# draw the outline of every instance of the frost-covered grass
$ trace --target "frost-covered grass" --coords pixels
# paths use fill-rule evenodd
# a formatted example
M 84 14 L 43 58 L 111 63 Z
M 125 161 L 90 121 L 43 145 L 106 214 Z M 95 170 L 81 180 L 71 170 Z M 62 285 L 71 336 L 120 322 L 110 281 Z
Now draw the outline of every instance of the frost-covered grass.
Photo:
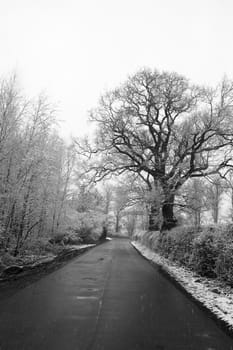
M 70 245 L 71 248 L 80 249 L 93 246 L 97 245 L 95 244 L 81 244 L 79 245 Z
M 51 259 L 55 258 L 56 256 L 65 252 L 68 250 L 75 250 L 75 251 L 84 249 L 90 247 L 97 245 L 95 244 L 81 244 L 77 245 L 69 245 L 63 246 L 55 245 L 51 245 L 50 249 L 38 251 L 34 252 L 29 250 L 24 252 L 24 254 L 19 255 L 15 257 L 12 255 L 6 252 L 6 253 L 0 255 L 0 273 L 6 268 L 13 265 L 14 266 L 20 266 L 29 265 L 42 261 L 42 260 Z
M 233 289 L 229 286 L 225 285 L 221 282 L 217 280 L 199 276 L 196 272 L 190 270 L 186 267 L 180 266 L 177 262 L 173 262 L 147 247 L 139 242 L 133 241 L 132 245 L 147 259 L 158 265 L 180 284 L 183 288 L 197 300 L 200 302 L 221 320 L 225 322 L 229 329 L 233 332 Z

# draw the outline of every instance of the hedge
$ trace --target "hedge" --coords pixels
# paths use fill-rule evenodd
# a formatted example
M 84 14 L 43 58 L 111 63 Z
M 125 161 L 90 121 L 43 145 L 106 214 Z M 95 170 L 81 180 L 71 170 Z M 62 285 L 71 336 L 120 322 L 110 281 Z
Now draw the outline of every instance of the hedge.
M 207 226 L 197 230 L 193 227 L 189 226 L 185 226 L 177 227 L 169 231 L 162 232 L 145 232 L 137 233 L 134 237 L 134 239 L 139 241 L 154 251 L 158 252 L 165 257 L 180 264 L 196 272 L 201 276 L 218 279 L 224 281 L 229 285 L 233 287 L 233 225 L 226 225 L 224 226 Z

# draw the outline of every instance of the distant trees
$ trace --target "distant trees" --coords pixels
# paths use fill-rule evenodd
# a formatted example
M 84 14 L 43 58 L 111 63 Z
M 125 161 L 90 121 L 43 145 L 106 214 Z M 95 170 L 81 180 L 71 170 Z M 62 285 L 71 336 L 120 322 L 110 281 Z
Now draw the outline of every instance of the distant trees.
M 188 220 L 192 222 L 195 227 L 200 227 L 202 222 L 208 222 L 212 220 L 215 224 L 219 223 L 221 207 L 223 206 L 223 208 L 228 206 L 226 199 L 226 194 L 232 194 L 230 187 L 229 176 L 227 181 L 227 179 L 217 175 L 213 175 L 206 178 L 198 178 L 190 179 L 181 189 L 180 193 L 178 193 L 176 203 L 175 203 L 178 208 L 179 213 L 183 213 L 188 214 Z M 227 216 L 225 213 L 225 219 Z
M 225 183 L 223 179 L 222 180 L 219 176 L 215 176 L 211 178 L 209 178 L 209 182 L 207 185 L 207 193 L 206 191 L 208 207 L 210 209 L 214 222 L 214 223 L 218 223 L 219 217 L 220 202 L 222 197 L 222 195 L 226 189 Z
M 113 208 L 115 219 L 115 232 L 118 234 L 120 230 L 120 225 L 122 217 L 125 215 L 125 210 L 131 206 L 132 204 L 130 196 L 129 186 L 125 186 L 121 185 L 122 186 L 115 186 L 114 191 L 114 197 Z
M 207 197 L 207 185 L 202 178 L 195 178 L 190 180 L 185 184 L 181 190 L 180 199 L 181 200 L 177 202 L 180 204 L 180 211 L 182 211 L 189 214 L 189 218 L 195 227 L 200 227 L 201 223 L 201 219 L 204 212 L 208 210 Z
M 230 217 L 232 223 L 233 221 L 233 169 L 229 169 L 229 171 L 225 174 L 224 179 L 224 185 L 225 191 L 228 196 L 230 199 L 231 208 Z
M 98 186 L 90 181 L 88 174 L 82 174 L 81 170 L 84 165 L 80 158 L 76 156 L 76 160 L 72 179 L 71 194 L 69 202 L 68 201 L 69 206 L 67 218 L 68 218 L 68 231 L 70 231 L 81 238 L 86 243 L 92 243 L 97 240 L 105 238 L 107 236 L 109 223 L 109 214 L 111 209 L 112 195 L 112 188 L 107 183 L 102 186 Z
M 82 153 L 93 155 L 93 162 L 90 169 L 96 182 L 112 174 L 134 173 L 144 181 L 149 191 L 158 190 L 161 195 L 159 209 L 162 215 L 162 224 L 158 225 L 158 220 L 150 220 L 149 230 L 154 230 L 162 226 L 162 230 L 169 229 L 176 225 L 176 219 L 174 215 L 174 202 L 176 193 L 189 178 L 198 178 L 218 173 L 232 166 L 232 156 L 230 152 L 232 145 L 233 125 L 232 121 L 233 95 L 233 83 L 226 79 L 215 89 L 206 89 L 191 85 L 186 78 L 175 73 L 162 73 L 145 69 L 132 76 L 118 88 L 105 94 L 101 99 L 97 108 L 91 112 L 91 120 L 98 126 L 94 143 L 91 145 L 86 142 L 81 148 Z M 150 216 L 155 218 L 159 215 L 157 203 L 151 203 L 150 210 Z

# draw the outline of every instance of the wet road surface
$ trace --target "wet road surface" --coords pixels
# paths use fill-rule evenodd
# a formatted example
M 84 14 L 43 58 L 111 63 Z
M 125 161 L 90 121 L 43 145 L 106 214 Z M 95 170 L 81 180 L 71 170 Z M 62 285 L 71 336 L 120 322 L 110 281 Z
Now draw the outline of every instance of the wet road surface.
M 0 350 L 142 350 L 233 350 L 233 340 L 228 336 L 201 310 L 184 294 L 156 269 L 140 256 L 130 244 L 128 240 L 122 239 L 116 239 L 95 248 L 81 256 L 73 260 L 65 266 L 7 297 L 0 294 Z

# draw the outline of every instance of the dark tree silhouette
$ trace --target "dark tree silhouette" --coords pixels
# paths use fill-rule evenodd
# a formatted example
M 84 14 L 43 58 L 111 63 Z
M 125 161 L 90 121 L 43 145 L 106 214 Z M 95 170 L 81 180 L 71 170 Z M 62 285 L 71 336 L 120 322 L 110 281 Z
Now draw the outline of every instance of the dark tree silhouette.
M 89 170 L 93 173 L 96 182 L 111 174 L 121 174 L 127 172 L 133 172 L 143 179 L 150 190 L 158 188 L 162 194 L 160 203 L 163 220 L 162 229 L 169 229 L 176 225 L 176 221 L 173 210 L 176 191 L 191 177 L 200 177 L 217 173 L 231 165 L 232 157 L 231 152 L 233 128 L 232 117 L 233 95 L 233 83 L 225 79 L 219 87 L 214 90 L 192 86 L 186 78 L 175 73 L 162 73 L 145 69 L 132 76 L 122 85 L 118 88 L 105 94 L 101 99 L 97 108 L 91 112 L 91 120 L 95 122 L 97 127 L 96 137 L 93 145 L 87 144 L 80 146 L 83 152 L 93 156 L 93 163 Z M 158 205 L 151 204 L 151 217 L 158 215 Z M 157 220 L 150 220 L 150 230 L 158 229 Z

